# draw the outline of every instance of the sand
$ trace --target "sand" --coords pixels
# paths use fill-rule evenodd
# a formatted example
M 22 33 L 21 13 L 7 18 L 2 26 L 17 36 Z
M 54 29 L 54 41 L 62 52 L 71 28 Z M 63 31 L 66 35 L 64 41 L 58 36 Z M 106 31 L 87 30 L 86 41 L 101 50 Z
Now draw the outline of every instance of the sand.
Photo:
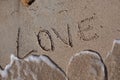
M 4 69 L 6 65 L 10 63 L 10 55 L 13 54 L 19 58 L 23 58 L 27 56 L 29 55 L 27 54 L 42 55 L 46 55 L 52 59 L 64 72 L 66 72 L 70 58 L 81 51 L 89 49 L 96 51 L 100 54 L 104 62 L 106 62 L 105 61 L 109 51 L 110 52 L 112 47 L 113 41 L 120 38 L 120 27 L 119 29 L 120 23 L 120 1 L 118 0 L 35 0 L 34 2 L 27 6 L 24 4 L 19 0 L 1 0 L 0 3 L 0 64 Z M 36 52 L 28 53 L 33 50 L 38 51 Z
M 31 55 L 29 57 L 22 59 L 20 59 L 16 57 L 13 55 L 11 55 L 11 60 L 10 64 L 7 65 L 4 70 L 0 70 L 1 79 L 0 80 L 54 80 L 52 79 L 57 80 L 55 79 L 60 80 L 67 80 L 66 76 L 65 76 L 64 72 L 61 71 L 59 67 L 54 64 L 48 57 L 43 55 L 39 56 Z
M 67 75 L 69 79 L 70 80 L 107 80 L 106 77 L 107 79 L 106 73 L 106 69 L 104 64 L 101 58 L 98 53 L 97 53 L 93 51 L 81 51 L 81 52 L 76 54 L 76 55 L 72 57 L 70 61 L 67 70 L 68 68 L 67 73 Z
M 120 76 L 120 40 L 115 40 L 113 44 L 113 47 L 111 51 L 108 55 L 105 61 L 108 71 L 108 79 L 111 80 L 119 80 L 120 78 L 119 74 Z

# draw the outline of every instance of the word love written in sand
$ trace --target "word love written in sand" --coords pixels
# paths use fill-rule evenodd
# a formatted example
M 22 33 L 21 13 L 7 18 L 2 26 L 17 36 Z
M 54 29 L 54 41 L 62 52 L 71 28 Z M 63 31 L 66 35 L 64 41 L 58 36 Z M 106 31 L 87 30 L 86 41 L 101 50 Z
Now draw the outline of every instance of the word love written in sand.
M 51 29 L 53 33 L 54 35 L 55 33 L 55 37 L 53 37 L 53 36 L 50 32 L 49 30 L 45 29 L 39 30 L 38 34 L 37 32 L 36 34 L 37 40 L 40 47 L 45 51 L 54 51 L 55 49 L 55 44 L 53 43 L 57 42 L 53 39 L 56 37 L 63 43 L 68 46 L 71 47 L 73 47 L 74 46 L 73 41 L 74 34 L 73 36 L 72 33 L 72 28 L 70 27 L 73 27 L 68 24 L 66 24 L 66 28 L 64 29 L 66 32 L 67 33 L 62 33 L 62 34 L 58 31 L 60 30 L 54 29 L 56 28 L 51 28 Z M 78 31 L 77 29 L 78 37 L 81 39 L 79 40 L 88 41 L 95 40 L 99 38 L 99 35 L 95 32 L 91 30 L 95 29 L 94 28 L 94 26 L 90 24 L 90 23 L 93 18 L 93 15 L 92 17 L 84 19 L 85 20 L 80 20 L 82 21 L 77 24 L 77 27 Z M 64 36 L 63 34 L 67 34 L 67 37 L 66 38 L 62 37 Z M 90 33 L 92 31 L 92 34 Z M 90 36 L 89 33 L 91 34 Z

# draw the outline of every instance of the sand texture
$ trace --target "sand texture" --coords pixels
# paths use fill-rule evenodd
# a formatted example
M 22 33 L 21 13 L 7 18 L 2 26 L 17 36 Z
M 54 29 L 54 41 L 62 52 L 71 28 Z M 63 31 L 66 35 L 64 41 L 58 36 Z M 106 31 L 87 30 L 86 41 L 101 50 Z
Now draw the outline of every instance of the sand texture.
M 120 53 L 119 46 L 119 40 L 118 40 L 116 44 L 115 40 L 120 38 L 120 0 L 0 0 L 0 63 L 1 71 L 4 72 L 6 65 L 10 64 L 10 56 L 13 54 L 17 58 L 19 59 L 21 63 L 19 64 L 24 65 L 22 64 L 29 65 L 35 65 L 34 67 L 38 69 L 43 66 L 40 64 L 29 62 L 24 61 L 24 59 L 28 57 L 30 55 L 43 55 L 48 56 L 51 61 L 52 59 L 53 64 L 56 64 L 57 68 L 60 68 L 60 72 L 53 69 L 48 65 L 44 64 L 44 62 L 42 62 L 46 68 L 45 69 L 46 71 L 48 67 L 48 72 L 49 72 L 53 71 L 53 75 L 55 75 L 55 78 L 59 78 L 63 80 L 64 80 L 66 76 L 67 78 L 72 77 L 71 75 L 75 76 L 74 72 L 75 73 L 82 74 L 82 75 L 86 74 L 90 75 L 85 75 L 87 80 L 91 75 L 91 78 L 95 78 L 98 80 L 110 79 L 114 80 L 118 80 L 120 79 L 118 75 L 120 71 L 119 66 L 120 68 L 119 61 L 119 51 Z M 72 57 L 76 55 L 76 53 L 80 53 L 85 50 L 89 51 L 88 50 L 97 52 L 100 56 L 95 58 L 94 55 L 77 56 L 75 59 L 75 62 L 79 62 L 75 64 L 73 59 L 73 62 L 69 63 Z M 14 64 L 13 62 L 13 68 L 12 66 L 9 70 L 15 72 L 14 68 L 17 70 L 22 70 L 17 67 L 16 61 L 16 59 Z M 96 74 L 90 74 L 89 70 L 92 70 L 90 69 L 95 69 L 95 71 L 99 73 L 100 71 L 100 75 Z M 73 68 L 77 68 L 78 66 L 78 69 L 82 71 L 87 68 L 88 72 L 83 74 L 80 72 Z M 103 65 L 106 71 L 102 71 L 101 69 L 97 70 L 100 66 L 100 69 Z M 8 71 L 8 77 L 15 74 L 10 72 L 10 75 Z M 25 71 L 26 70 L 26 66 L 20 66 L 23 68 L 25 67 Z M 82 79 L 79 75 L 78 77 L 77 74 L 78 79 Z M 95 66 L 94 68 L 88 67 L 90 66 Z M 102 76 L 106 75 L 108 77 L 107 78 Z M 31 74 L 27 74 L 32 78 Z M 85 65 L 89 66 L 85 68 L 84 67 Z M 44 78 L 47 80 L 48 76 Z M 101 64 L 97 64 L 98 61 Z M 91 57 L 94 57 L 93 60 Z M 28 67 L 32 68 L 33 66 Z M 20 73 L 18 72 L 16 71 L 16 73 Z M 49 73 L 45 73 L 43 74 L 47 74 Z M 70 80 L 74 80 L 74 78 Z M 86 58 L 87 56 L 87 59 L 83 59 Z M 86 62 L 87 60 L 88 64 Z M 36 75 L 36 73 L 33 74 Z M 27 78 L 25 80 L 29 78 L 25 77 Z M 77 65 L 75 66 L 72 65 Z M 96 78 L 101 78 L 99 79 Z
M 70 61 L 68 66 L 67 75 L 69 79 L 70 80 L 106 80 L 106 76 L 107 77 L 105 73 L 106 69 L 105 70 L 105 66 L 100 56 L 96 52 L 92 51 L 83 51 L 79 53 L 78 53 L 74 56 L 72 57 Z
M 1 80 L 65 80 L 67 79 L 64 73 L 53 63 L 51 63 L 53 62 L 49 60 L 47 56 L 42 56 L 44 55 L 38 56 L 30 56 L 26 58 L 22 59 L 18 59 L 18 58 L 12 55 L 11 58 L 11 63 L 8 65 L 7 65 L 5 69 L 0 71 L 2 79 L 1 77 Z
M 111 51 L 108 55 L 105 61 L 108 69 L 108 79 L 111 80 L 119 80 L 120 78 L 119 74 L 120 76 L 120 40 L 115 40 L 113 45 L 113 49 Z

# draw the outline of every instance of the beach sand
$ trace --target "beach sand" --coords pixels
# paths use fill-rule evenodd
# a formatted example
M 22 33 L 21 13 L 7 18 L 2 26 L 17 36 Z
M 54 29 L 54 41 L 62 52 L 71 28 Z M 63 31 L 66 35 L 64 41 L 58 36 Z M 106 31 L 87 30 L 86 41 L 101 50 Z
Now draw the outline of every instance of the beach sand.
M 109 52 L 111 52 L 113 41 L 120 38 L 120 6 L 120 1 L 118 0 L 36 0 L 30 5 L 26 6 L 19 0 L 1 0 L 0 3 L 0 64 L 4 69 L 6 65 L 10 63 L 10 55 L 13 54 L 19 58 L 23 58 L 28 56 L 28 54 L 41 55 L 46 55 L 51 59 L 65 72 L 66 72 L 70 58 L 81 51 L 86 50 L 93 50 L 98 52 L 102 58 L 104 63 Z M 33 50 L 38 51 L 36 52 L 32 51 L 34 52 L 28 53 Z

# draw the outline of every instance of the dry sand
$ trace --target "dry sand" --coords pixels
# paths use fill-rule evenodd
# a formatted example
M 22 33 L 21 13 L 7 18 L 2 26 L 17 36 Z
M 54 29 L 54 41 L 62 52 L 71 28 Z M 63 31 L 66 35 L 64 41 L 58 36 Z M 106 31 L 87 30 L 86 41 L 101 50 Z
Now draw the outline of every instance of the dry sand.
M 1 0 L 0 3 L 0 65 L 4 68 L 10 61 L 10 55 L 13 54 L 20 58 L 22 58 L 28 54 L 31 50 L 36 50 L 37 52 L 30 53 L 33 54 L 39 55 L 43 54 L 49 56 L 55 63 L 61 67 L 63 71 L 67 70 L 68 63 L 71 57 L 75 54 L 83 50 L 90 49 L 99 52 L 104 62 L 108 53 L 111 49 L 113 41 L 120 38 L 120 0 L 35 0 L 32 4 L 28 6 L 24 6 L 21 2 L 20 0 Z

